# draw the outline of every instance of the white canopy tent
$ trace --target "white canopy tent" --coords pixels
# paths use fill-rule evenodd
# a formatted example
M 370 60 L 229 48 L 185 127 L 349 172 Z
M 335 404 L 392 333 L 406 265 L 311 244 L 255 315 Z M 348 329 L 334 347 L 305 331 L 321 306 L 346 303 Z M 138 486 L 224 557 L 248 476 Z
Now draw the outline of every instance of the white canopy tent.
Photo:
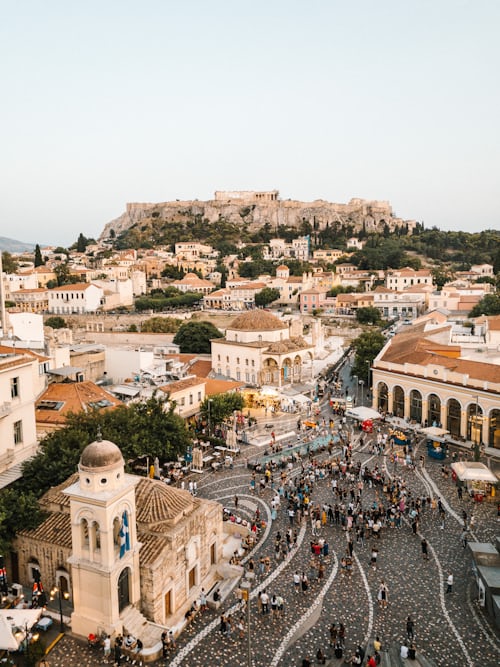
M 425 428 L 421 431 L 430 438 L 442 438 L 450 433 L 449 431 L 443 428 L 433 426 Z
M 17 651 L 21 642 L 25 639 L 26 629 L 30 630 L 38 621 L 42 613 L 42 609 L 2 609 L 0 612 L 0 650 Z
M 470 481 L 475 481 L 486 482 L 492 484 L 496 484 L 498 480 L 497 476 L 485 465 L 479 462 L 456 462 L 451 464 L 451 467 L 457 476 L 459 480 L 467 482 Z
M 381 418 L 381 414 L 375 410 L 371 408 L 364 406 L 349 408 L 346 412 L 346 417 L 350 417 L 360 421 L 364 421 L 369 419 L 374 420 Z

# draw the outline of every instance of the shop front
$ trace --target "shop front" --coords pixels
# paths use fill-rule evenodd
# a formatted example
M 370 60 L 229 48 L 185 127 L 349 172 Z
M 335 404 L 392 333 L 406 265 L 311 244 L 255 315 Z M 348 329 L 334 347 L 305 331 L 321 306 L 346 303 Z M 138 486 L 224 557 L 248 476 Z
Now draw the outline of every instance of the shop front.
M 496 501 L 498 478 L 486 465 L 478 462 L 456 462 L 451 464 L 453 479 L 464 487 L 472 498 L 477 502 L 481 502 L 484 500 Z

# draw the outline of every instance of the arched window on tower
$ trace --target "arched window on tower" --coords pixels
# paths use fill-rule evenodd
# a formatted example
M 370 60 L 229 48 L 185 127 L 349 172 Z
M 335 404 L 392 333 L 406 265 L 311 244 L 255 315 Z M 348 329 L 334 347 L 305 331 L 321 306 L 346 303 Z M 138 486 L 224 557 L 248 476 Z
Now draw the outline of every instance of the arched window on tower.
M 99 523 L 95 522 L 94 522 L 92 527 L 93 529 L 93 535 L 94 539 L 93 541 L 95 550 L 100 550 L 101 546 L 100 528 Z
M 81 521 L 80 525 L 81 537 L 81 542 L 82 548 L 88 549 L 89 547 L 89 527 L 87 519 L 83 518 Z
M 114 521 L 113 522 L 113 543 L 115 552 L 119 552 L 120 548 L 120 537 L 121 521 L 119 517 L 115 517 Z

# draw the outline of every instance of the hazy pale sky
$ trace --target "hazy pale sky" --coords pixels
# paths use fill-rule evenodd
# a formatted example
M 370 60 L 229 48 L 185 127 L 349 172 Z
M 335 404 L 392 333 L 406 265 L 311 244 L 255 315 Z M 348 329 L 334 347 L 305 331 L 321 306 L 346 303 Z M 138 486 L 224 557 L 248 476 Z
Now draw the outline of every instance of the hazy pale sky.
M 210 199 L 216 189 L 279 189 L 283 199 L 345 201 L 353 197 L 390 200 L 397 215 L 447 229 L 470 231 L 500 227 L 498 209 L 500 163 L 500 2 L 496 0 L 169 0 L 5 0 L 0 25 L 2 141 L 0 147 L 0 235 L 27 242 L 71 244 L 80 234 L 97 237 L 107 222 L 123 213 L 127 201 L 153 202 L 177 199 Z

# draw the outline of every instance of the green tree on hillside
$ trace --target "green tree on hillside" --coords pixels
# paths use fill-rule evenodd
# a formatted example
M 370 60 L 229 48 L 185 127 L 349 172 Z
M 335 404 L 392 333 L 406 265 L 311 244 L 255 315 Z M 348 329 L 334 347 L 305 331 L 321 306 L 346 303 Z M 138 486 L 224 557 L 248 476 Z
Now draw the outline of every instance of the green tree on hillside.
M 270 288 L 266 287 L 259 292 L 255 295 L 255 303 L 257 307 L 265 307 L 280 298 L 280 291 L 275 288 Z
M 2 267 L 4 272 L 8 274 L 12 274 L 16 272 L 18 267 L 18 263 L 8 251 L 2 251 Z
M 56 486 L 77 470 L 78 461 L 85 446 L 97 438 L 98 429 L 102 430 L 102 438 L 114 442 L 121 450 L 126 463 L 144 455 L 152 457 L 158 456 L 161 461 L 175 460 L 179 454 L 183 454 L 190 443 L 190 437 L 184 420 L 174 412 L 175 405 L 167 405 L 168 398 L 161 392 L 157 392 L 153 397 L 143 402 L 120 406 L 112 410 L 84 412 L 68 416 L 67 427 L 53 432 L 44 437 L 40 443 L 38 454 L 23 464 L 23 477 L 18 487 L 21 493 L 34 493 L 38 497 L 51 487 Z
M 41 250 L 39 244 L 36 244 L 35 248 L 34 265 L 36 267 L 40 266 L 44 264 L 44 261 L 42 257 Z
M 500 314 L 500 293 L 495 293 L 491 294 L 487 294 L 473 307 L 468 316 L 474 318 L 479 317 L 482 315 L 491 316 Z

